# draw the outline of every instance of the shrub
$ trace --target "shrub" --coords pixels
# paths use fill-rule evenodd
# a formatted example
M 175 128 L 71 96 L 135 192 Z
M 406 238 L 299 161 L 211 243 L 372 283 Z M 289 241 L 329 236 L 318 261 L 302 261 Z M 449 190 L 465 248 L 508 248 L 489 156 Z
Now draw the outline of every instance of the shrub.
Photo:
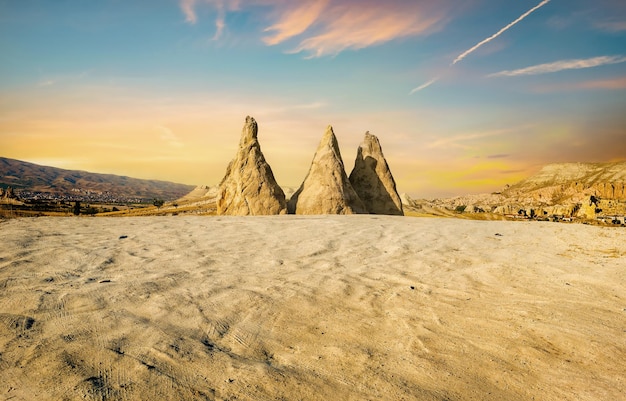
M 73 210 L 73 214 L 76 215 L 80 215 L 81 205 L 79 201 L 77 201 L 74 203 Z
M 157 207 L 158 208 L 162 207 L 164 203 L 164 200 L 155 198 L 153 201 L 153 205 Z
M 84 212 L 84 214 L 91 215 L 93 216 L 94 215 L 98 213 L 98 210 L 96 208 L 92 207 L 88 207 Z

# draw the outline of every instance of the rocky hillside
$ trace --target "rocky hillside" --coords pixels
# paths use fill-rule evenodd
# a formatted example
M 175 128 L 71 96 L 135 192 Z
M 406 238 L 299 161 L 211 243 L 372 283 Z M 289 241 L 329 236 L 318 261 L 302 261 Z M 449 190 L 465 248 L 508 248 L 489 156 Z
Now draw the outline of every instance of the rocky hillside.
M 108 174 L 101 174 L 43 166 L 18 160 L 0 157 L 0 188 L 12 187 L 18 195 L 22 193 L 44 193 L 65 196 L 87 194 L 107 194 L 112 197 L 147 199 L 158 198 L 166 200 L 173 200 L 183 196 L 193 190 L 194 186 L 163 181 L 139 179 Z
M 489 214 L 509 216 L 548 218 L 555 216 L 569 218 L 597 219 L 606 216 L 626 216 L 626 162 L 615 162 L 613 163 L 563 163 L 547 165 L 536 174 L 514 185 L 505 187 L 501 192 L 490 194 L 469 195 L 447 199 L 437 199 L 426 201 L 414 201 L 405 197 L 404 201 L 410 209 L 419 210 L 426 207 L 466 214 Z
M 502 194 L 506 197 L 522 200 L 531 199 L 537 202 L 559 203 L 565 201 L 580 201 L 593 195 L 597 198 L 626 201 L 626 162 L 618 162 L 616 163 L 563 163 L 547 165 L 536 174 L 504 190 Z

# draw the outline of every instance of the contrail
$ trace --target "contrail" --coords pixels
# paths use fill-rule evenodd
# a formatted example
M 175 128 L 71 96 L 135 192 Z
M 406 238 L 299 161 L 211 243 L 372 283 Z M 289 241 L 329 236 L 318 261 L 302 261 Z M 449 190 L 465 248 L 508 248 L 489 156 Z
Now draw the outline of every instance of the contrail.
M 456 58 L 450 65 L 450 67 L 454 65 L 476 50 L 483 45 L 493 40 L 512 27 L 524 19 L 529 15 L 538 9 L 550 2 L 550 0 L 542 0 L 540 3 L 523 14 L 515 20 L 507 25 L 501 29 L 496 33 L 480 42 L 471 48 L 467 50 L 458 56 Z M 409 96 L 428 87 L 437 81 L 440 77 L 436 77 L 417 87 L 413 89 L 409 92 Z
M 411 95 L 426 88 L 436 82 L 439 78 L 440 77 L 436 77 L 419 86 L 415 88 L 410 91 L 409 95 Z
M 601 56 L 597 57 L 585 59 L 563 60 L 544 64 L 536 65 L 514 70 L 507 70 L 487 75 L 487 77 L 492 77 L 528 75 L 533 75 L 557 72 L 565 70 L 590 68 L 600 66 L 623 63 L 626 62 L 626 57 L 622 56 Z
M 501 29 L 496 33 L 480 42 L 471 48 L 467 50 L 461 54 L 453 61 L 451 65 L 453 65 L 460 61 L 483 45 L 493 40 L 525 18 L 533 12 L 548 3 L 551 0 L 542 0 L 539 4 L 528 11 L 512 22 Z

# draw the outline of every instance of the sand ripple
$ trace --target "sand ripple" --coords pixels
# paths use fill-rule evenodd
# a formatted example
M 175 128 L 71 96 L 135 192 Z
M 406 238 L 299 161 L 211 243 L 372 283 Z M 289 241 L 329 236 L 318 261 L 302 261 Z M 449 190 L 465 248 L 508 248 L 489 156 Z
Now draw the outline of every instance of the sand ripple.
M 132 218 L 46 218 L 9 220 L 0 224 L 3 240 L 0 244 L 0 399 L 103 400 L 522 400 L 618 400 L 626 393 L 626 230 L 550 223 L 472 221 L 372 216 L 174 217 Z

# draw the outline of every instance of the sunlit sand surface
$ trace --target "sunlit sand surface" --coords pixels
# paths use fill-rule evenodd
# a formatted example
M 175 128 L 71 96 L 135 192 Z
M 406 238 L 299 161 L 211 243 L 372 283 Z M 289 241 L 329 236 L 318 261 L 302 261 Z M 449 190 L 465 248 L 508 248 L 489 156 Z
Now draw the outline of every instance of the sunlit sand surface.
M 626 394 L 626 239 L 625 229 L 536 222 L 494 222 L 359 215 L 341 216 L 78 218 L 40 218 L 7 220 L 0 223 L 0 399 L 15 400 L 485 400 L 619 400 Z

